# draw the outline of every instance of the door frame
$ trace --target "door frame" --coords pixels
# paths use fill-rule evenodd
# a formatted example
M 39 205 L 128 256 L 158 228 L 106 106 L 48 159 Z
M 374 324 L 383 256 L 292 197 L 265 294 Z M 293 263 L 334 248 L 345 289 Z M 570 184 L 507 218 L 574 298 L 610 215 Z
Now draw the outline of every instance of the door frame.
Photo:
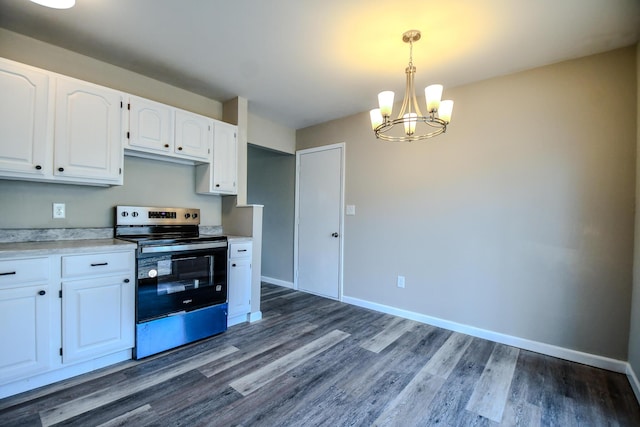
M 341 154 L 340 175 L 340 201 L 339 224 L 339 256 L 338 279 L 338 300 L 343 301 L 343 270 L 344 248 L 344 214 L 345 192 L 345 170 L 346 142 L 327 145 L 296 151 L 296 168 L 295 191 L 294 237 L 294 284 L 293 289 L 298 290 L 299 252 L 299 247 L 298 243 L 299 237 L 299 212 L 300 190 L 300 161 L 301 155 L 330 150 L 339 149 Z

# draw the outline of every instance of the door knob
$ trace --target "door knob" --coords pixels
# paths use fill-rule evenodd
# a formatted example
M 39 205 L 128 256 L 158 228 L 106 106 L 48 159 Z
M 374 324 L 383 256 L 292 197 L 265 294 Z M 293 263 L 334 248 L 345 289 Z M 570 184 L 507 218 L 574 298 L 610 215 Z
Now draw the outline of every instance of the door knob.
M 333 232 L 331 236 L 335 238 L 339 237 L 339 234 L 337 232 Z

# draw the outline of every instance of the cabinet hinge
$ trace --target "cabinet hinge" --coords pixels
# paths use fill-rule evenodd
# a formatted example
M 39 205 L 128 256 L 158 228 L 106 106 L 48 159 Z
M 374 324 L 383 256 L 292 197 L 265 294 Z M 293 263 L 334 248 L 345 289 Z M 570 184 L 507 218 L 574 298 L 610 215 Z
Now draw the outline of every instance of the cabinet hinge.
M 119 168 L 119 175 L 122 175 L 122 168 Z
M 132 109 L 131 108 L 130 102 L 128 105 L 128 110 Z
M 59 298 L 62 298 L 62 290 L 59 290 Z
M 123 107 L 123 102 L 121 101 L 120 105 L 121 103 L 121 110 Z
M 62 356 L 63 355 L 63 351 L 62 346 L 59 350 L 59 355 Z
M 126 135 L 127 139 L 130 139 L 130 132 L 127 132 Z

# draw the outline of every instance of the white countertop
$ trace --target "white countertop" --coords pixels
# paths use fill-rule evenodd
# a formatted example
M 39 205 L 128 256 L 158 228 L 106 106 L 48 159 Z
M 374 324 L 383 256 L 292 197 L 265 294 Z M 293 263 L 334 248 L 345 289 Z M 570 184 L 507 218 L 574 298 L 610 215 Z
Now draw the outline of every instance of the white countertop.
M 227 239 L 230 243 L 235 242 L 252 241 L 252 237 L 246 236 L 241 236 L 227 235 Z
M 111 238 L 111 239 L 62 240 L 54 241 L 23 242 L 11 243 L 0 243 L 0 259 L 5 258 L 28 256 L 41 256 L 71 253 L 77 253 L 78 251 L 95 252 L 107 252 L 125 249 L 135 250 L 137 246 L 135 243 L 125 241 Z

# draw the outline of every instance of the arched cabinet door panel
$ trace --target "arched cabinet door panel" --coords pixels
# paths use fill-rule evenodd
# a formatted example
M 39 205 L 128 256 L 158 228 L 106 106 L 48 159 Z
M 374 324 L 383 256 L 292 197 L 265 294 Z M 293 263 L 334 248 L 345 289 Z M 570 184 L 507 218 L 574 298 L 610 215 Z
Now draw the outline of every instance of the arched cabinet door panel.
M 46 161 L 46 149 L 49 123 L 48 118 L 48 96 L 50 80 L 49 75 L 43 71 L 11 61 L 0 58 L 0 112 L 0 170 L 4 171 L 36 176 L 41 176 L 45 174 L 49 166 Z
M 53 172 L 56 177 L 69 180 L 78 179 L 94 180 L 110 184 L 122 182 L 122 165 L 123 161 L 122 142 L 123 97 L 120 92 L 74 79 L 59 77 L 56 83 L 56 107 Z

